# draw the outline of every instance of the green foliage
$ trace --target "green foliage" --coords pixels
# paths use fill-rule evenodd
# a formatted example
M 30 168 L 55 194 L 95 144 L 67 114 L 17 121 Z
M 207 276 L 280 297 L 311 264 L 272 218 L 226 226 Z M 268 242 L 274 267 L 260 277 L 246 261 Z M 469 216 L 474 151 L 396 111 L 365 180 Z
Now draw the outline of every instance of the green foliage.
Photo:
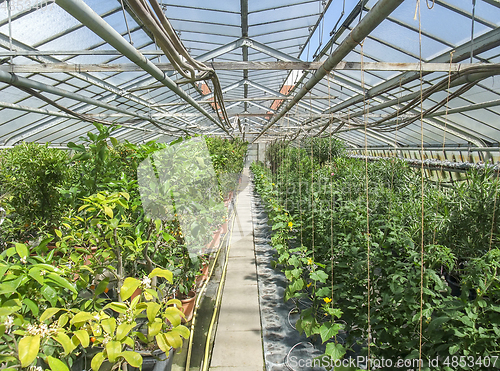
M 268 152 L 271 171 L 260 165 L 252 165 L 256 187 L 267 206 L 270 221 L 273 225 L 272 242 L 277 251 L 276 266 L 283 270 L 288 282 L 284 299 L 308 301 L 313 305 L 302 312 L 297 328 L 310 336 L 320 336 L 326 343 L 326 353 L 334 358 L 344 356 L 335 343 L 335 335 L 341 326 L 322 308 L 331 301 L 327 308 L 337 309 L 347 336 L 346 342 L 366 347 L 368 323 L 367 289 L 370 285 L 370 309 L 372 338 L 377 340 L 370 349 L 374 358 L 414 358 L 418 357 L 421 295 L 423 299 L 423 358 L 447 357 L 451 355 L 483 357 L 497 355 L 500 349 L 494 339 L 499 335 L 500 306 L 500 283 L 497 276 L 500 253 L 498 248 L 500 203 L 496 201 L 499 179 L 489 169 L 467 173 L 467 181 L 446 188 L 423 181 L 419 172 L 411 169 L 401 160 L 366 162 L 328 153 L 329 145 L 313 142 L 310 146 L 302 144 L 300 148 L 294 148 L 287 143 L 276 142 Z M 421 246 L 424 250 L 423 273 L 421 278 Z M 286 228 L 287 221 L 292 221 L 293 228 Z M 449 370 L 441 363 L 439 370 Z
M 24 240 L 35 235 L 39 229 L 49 230 L 55 226 L 63 214 L 65 205 L 61 197 L 61 189 L 67 186 L 72 171 L 68 166 L 68 157 L 66 152 L 36 143 L 22 143 L 13 148 L 4 150 L 0 153 L 0 193 L 4 199 L 0 201 L 10 213 L 8 217 L 12 233 L 4 235 L 4 240 L 19 239 Z

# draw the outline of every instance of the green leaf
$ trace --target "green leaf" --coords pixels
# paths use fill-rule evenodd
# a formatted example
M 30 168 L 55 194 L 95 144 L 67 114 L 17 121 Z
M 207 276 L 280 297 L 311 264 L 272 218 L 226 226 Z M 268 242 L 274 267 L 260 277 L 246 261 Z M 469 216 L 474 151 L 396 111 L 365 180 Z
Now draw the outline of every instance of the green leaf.
M 95 319 L 93 315 L 87 312 L 79 312 L 74 316 L 70 322 L 72 324 L 76 324 L 85 322 Z
M 131 297 L 135 290 L 141 285 L 141 281 L 135 278 L 129 277 L 127 277 L 124 281 L 124 282 L 120 290 L 120 296 L 122 300 L 126 300 Z
M 172 329 L 172 332 L 174 332 L 185 339 L 188 339 L 190 336 L 190 332 L 188 328 L 182 325 L 180 325 Z
M 51 281 L 61 287 L 68 289 L 76 294 L 78 294 L 77 290 L 74 287 L 74 286 L 69 283 L 66 279 L 62 277 L 57 274 L 51 272 L 46 275 L 46 281 Z
M 460 345 L 454 345 L 449 348 L 449 354 L 452 355 L 456 353 L 460 350 Z
M 169 307 L 164 310 L 163 315 L 171 322 L 172 326 L 176 327 L 177 326 L 181 324 L 182 316 L 182 312 L 177 308 L 173 307 Z
M 182 346 L 182 340 L 180 336 L 172 332 L 167 332 L 166 334 L 165 332 L 165 337 L 170 346 L 174 348 L 181 348 Z
M 131 324 L 124 322 L 125 323 L 121 323 L 117 328 L 116 333 L 116 338 L 118 341 L 122 341 L 134 328 L 136 325 L 135 323 L 131 323 Z
M 114 214 L 112 209 L 108 206 L 104 206 L 103 208 L 105 213 L 109 218 L 113 218 L 113 216 Z
M 100 282 L 99 283 L 95 289 L 94 293 L 94 297 L 96 297 L 104 292 L 107 287 L 109 283 L 109 277 L 107 277 Z
M 340 324 L 328 322 L 329 323 L 325 323 L 319 328 L 321 338 L 323 343 L 337 335 L 339 331 L 342 327 Z
M 15 243 L 15 249 L 20 258 L 27 258 L 29 254 L 29 250 L 27 246 L 24 244 L 19 243 Z
M 450 317 L 440 317 L 433 319 L 430 323 L 428 327 L 428 331 L 431 333 L 435 331 L 443 324 L 450 320 Z
M 89 346 L 89 335 L 87 331 L 83 330 L 78 330 L 74 332 L 74 334 L 78 339 L 83 347 L 85 348 Z
M 310 274 L 310 278 L 315 281 L 320 281 L 321 283 L 325 283 L 328 278 L 328 276 L 324 271 L 320 270 L 316 271 L 315 271 Z
M 113 335 L 116 328 L 116 319 L 112 317 L 110 318 L 108 318 L 101 321 L 101 325 L 104 331 L 108 334 Z
M 67 365 L 65 363 L 58 359 L 51 356 L 47 356 L 47 361 L 52 371 L 69 371 L 69 369 Z
M 125 351 L 120 354 L 124 357 L 127 363 L 136 368 L 141 368 L 142 366 L 143 361 L 142 356 L 138 353 L 131 351 Z
M 98 353 L 92 358 L 91 365 L 93 371 L 99 371 L 100 368 L 105 358 L 105 356 L 103 352 L 99 352 L 101 353 Z
M 62 309 L 60 308 L 47 308 L 40 317 L 38 321 L 43 322 L 51 317 L 57 313 Z
M 104 309 L 108 309 L 108 308 L 113 310 L 116 312 L 121 313 L 125 313 L 128 308 L 126 304 L 117 302 L 113 302 L 108 304 L 104 307 Z
M 17 311 L 22 308 L 20 301 L 16 299 L 17 300 L 9 300 L 4 303 L 0 306 L 0 316 L 7 316 Z
M 72 342 L 68 335 L 64 334 L 66 333 L 58 332 L 55 336 L 51 337 L 58 342 L 63 346 L 64 350 L 64 355 L 69 355 L 76 347 Z
M 156 336 L 155 338 L 158 346 L 163 352 L 168 353 L 170 349 L 170 345 L 169 345 L 165 336 L 166 335 L 162 333 L 157 335 Z
M 173 283 L 173 275 L 171 271 L 164 269 L 159 268 L 155 268 L 149 275 L 149 278 L 158 277 L 162 277 L 166 279 L 171 283 Z
M 155 321 L 149 324 L 148 325 L 148 336 L 151 337 L 156 336 L 162 329 L 162 322 L 160 321 Z
M 118 146 L 119 143 L 117 139 L 113 137 L 109 137 L 110 140 L 113 146 L 114 147 Z
M 121 355 L 121 349 L 122 347 L 120 342 L 118 341 L 109 341 L 106 345 L 106 349 L 108 358 L 111 363 L 115 363 L 120 355 Z
M 325 354 L 326 354 L 332 358 L 330 359 L 336 360 L 340 359 L 345 355 L 346 351 L 342 345 L 337 343 L 329 343 L 326 345 L 326 349 Z
M 19 341 L 18 347 L 19 351 L 19 358 L 22 367 L 28 367 L 36 358 L 38 354 L 40 345 L 40 335 L 36 335 L 34 336 L 27 336 L 23 338 Z
M 161 305 L 157 303 L 153 302 L 148 302 L 147 305 L 147 317 L 149 321 L 149 322 L 153 322 L 157 314 L 161 307 Z
M 62 232 L 58 229 L 54 229 L 55 234 L 60 238 L 62 237 Z

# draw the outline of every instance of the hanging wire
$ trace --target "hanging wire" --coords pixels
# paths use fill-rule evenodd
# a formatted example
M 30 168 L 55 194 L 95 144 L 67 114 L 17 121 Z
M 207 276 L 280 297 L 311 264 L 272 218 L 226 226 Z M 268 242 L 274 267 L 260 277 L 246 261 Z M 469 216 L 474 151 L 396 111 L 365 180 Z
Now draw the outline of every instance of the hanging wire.
M 470 60 L 471 65 L 473 62 L 474 42 L 474 32 L 475 14 L 476 0 L 472 0 L 472 13 L 471 32 L 471 43 Z
M 454 51 L 450 51 L 450 56 L 449 69 L 448 76 L 447 99 L 445 107 L 445 114 L 443 134 L 442 149 L 443 156 L 443 160 L 446 160 L 445 144 L 446 140 L 446 136 L 448 120 L 449 100 L 450 96 L 451 74 L 452 65 L 453 61 L 453 57 Z M 441 189 L 442 180 L 442 176 L 444 168 L 444 161 L 442 161 L 440 167 L 438 178 L 439 180 L 438 185 Z M 433 235 L 433 245 L 435 242 L 437 228 L 434 228 Z M 436 203 L 436 212 L 438 211 L 439 203 Z
M 123 0 L 120 0 L 122 8 L 122 10 L 126 26 L 128 35 L 129 36 L 129 40 L 131 45 L 135 45 L 134 44 L 132 40 L 131 34 L 128 22 L 126 15 L 126 12 Z M 156 46 L 156 41 L 155 44 Z
M 421 145 L 421 155 L 422 159 L 421 168 L 421 255 L 420 280 L 421 278 L 420 287 L 420 302 L 419 325 L 419 359 L 422 359 L 422 349 L 423 327 L 423 307 L 424 261 L 424 160 L 424 156 L 423 155 L 424 151 L 423 106 L 423 80 L 422 57 L 422 40 L 421 17 L 421 13 L 420 0 L 417 0 L 417 4 L 416 15 L 418 11 L 419 35 L 419 46 L 420 76 L 420 123 Z M 422 365 L 419 361 L 419 371 L 422 369 Z
M 333 178 L 334 174 L 333 167 L 334 164 L 332 160 L 332 127 L 330 124 L 329 137 L 329 160 L 332 171 L 330 179 L 330 245 L 331 279 L 331 305 L 333 310 L 334 308 L 333 294 L 334 290 L 334 264 L 333 235 L 333 208 L 334 204 L 333 199 Z M 328 91 L 328 106 L 330 110 L 331 105 L 330 94 L 331 94 L 330 87 L 330 80 L 328 77 L 327 81 Z M 330 114 L 333 116 L 333 113 Z
M 13 49 L 12 30 L 12 23 L 11 4 L 11 0 L 7 0 L 8 17 L 8 21 L 9 41 L 9 49 L 12 53 Z M 10 63 L 12 66 L 13 62 L 13 57 L 11 54 L 10 59 Z
M 371 369 L 371 315 L 371 278 L 370 269 L 371 263 L 370 259 L 371 251 L 370 241 L 369 204 L 369 190 L 368 167 L 368 152 L 367 129 L 367 124 L 369 107 L 366 101 L 366 93 L 364 81 L 364 40 L 360 44 L 361 50 L 360 54 L 361 62 L 361 66 L 360 70 L 361 76 L 361 88 L 363 92 L 363 102 L 364 120 L 365 126 L 364 130 L 365 152 L 365 179 L 366 201 L 366 217 L 367 227 L 366 231 L 367 245 L 367 370 Z

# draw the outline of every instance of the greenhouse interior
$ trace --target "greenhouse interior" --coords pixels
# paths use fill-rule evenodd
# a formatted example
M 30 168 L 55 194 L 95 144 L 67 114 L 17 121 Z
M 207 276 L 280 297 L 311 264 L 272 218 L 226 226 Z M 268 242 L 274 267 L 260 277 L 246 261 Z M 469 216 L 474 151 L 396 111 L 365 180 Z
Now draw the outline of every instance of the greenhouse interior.
M 0 0 L 0 369 L 12 371 L 215 371 L 500 370 L 500 26 L 500 0 L 107 0 Z

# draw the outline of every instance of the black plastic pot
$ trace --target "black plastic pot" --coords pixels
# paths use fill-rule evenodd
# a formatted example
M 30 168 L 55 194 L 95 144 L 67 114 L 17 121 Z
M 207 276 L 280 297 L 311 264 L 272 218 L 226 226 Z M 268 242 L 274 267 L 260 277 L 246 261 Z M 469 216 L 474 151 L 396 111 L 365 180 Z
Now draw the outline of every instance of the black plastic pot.
M 152 355 L 148 355 L 151 353 L 144 353 L 140 352 L 143 358 L 142 371 L 171 371 L 173 363 L 173 359 L 175 351 L 172 347 L 167 355 L 160 350 L 154 351 Z M 131 371 L 139 371 L 139 369 L 129 365 L 128 370 Z

